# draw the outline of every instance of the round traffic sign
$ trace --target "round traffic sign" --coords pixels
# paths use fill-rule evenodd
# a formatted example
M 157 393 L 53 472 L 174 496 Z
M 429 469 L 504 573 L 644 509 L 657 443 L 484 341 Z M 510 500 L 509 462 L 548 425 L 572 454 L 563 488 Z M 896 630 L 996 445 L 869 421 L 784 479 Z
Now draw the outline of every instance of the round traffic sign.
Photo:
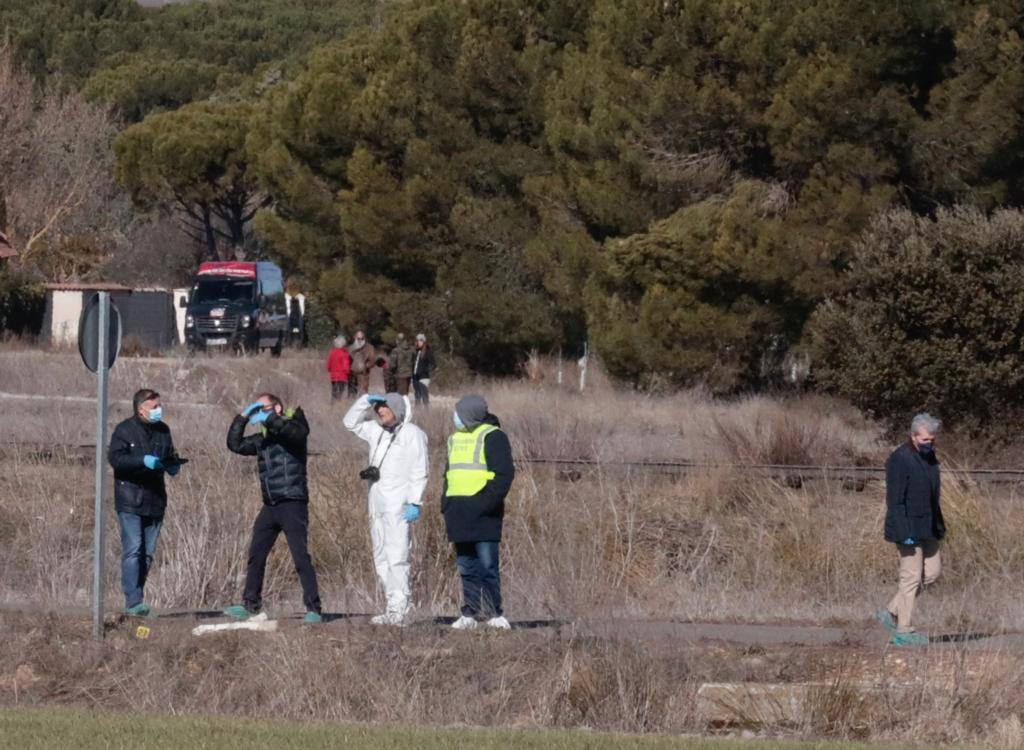
M 100 314 L 100 294 L 96 292 L 85 306 L 80 319 L 78 341 L 80 354 L 86 367 L 94 373 L 99 370 Z M 106 346 L 108 368 L 112 367 L 118 356 L 121 344 L 121 321 L 120 314 L 113 302 L 109 301 L 109 309 L 107 317 Z

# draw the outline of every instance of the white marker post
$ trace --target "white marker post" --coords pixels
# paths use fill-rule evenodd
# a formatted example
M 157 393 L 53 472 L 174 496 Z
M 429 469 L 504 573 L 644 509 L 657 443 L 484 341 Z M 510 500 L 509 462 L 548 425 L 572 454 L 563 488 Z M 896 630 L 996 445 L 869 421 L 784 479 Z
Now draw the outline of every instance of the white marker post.
M 94 524 L 94 564 L 92 613 L 94 639 L 101 640 L 104 636 L 103 596 L 105 545 L 104 501 L 105 489 L 105 459 L 108 401 L 108 352 L 110 301 L 108 292 L 99 292 L 97 351 L 97 413 Z

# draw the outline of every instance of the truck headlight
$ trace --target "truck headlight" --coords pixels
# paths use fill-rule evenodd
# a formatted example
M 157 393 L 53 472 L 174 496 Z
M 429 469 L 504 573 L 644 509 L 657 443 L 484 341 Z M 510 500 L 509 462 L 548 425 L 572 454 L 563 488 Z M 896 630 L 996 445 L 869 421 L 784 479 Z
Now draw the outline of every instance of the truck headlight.
M 249 328 L 252 322 L 252 319 L 250 315 L 241 315 L 241 328 Z
M 186 315 L 185 324 L 186 328 L 190 328 L 194 327 L 195 323 L 194 316 L 190 315 Z

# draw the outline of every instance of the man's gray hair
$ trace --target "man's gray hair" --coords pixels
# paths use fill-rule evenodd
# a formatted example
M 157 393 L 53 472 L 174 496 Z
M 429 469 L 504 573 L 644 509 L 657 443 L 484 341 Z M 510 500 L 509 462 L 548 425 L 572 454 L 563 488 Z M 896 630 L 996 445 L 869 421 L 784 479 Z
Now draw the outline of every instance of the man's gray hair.
M 923 429 L 932 434 L 936 434 L 940 431 L 942 424 L 940 420 L 926 412 L 915 415 L 911 422 L 910 433 L 913 436 Z

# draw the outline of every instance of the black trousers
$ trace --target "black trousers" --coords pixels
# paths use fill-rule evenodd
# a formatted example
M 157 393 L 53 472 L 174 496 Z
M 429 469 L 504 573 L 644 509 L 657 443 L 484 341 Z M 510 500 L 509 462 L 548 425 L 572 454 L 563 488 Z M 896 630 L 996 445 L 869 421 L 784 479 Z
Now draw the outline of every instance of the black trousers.
M 430 402 L 429 399 L 429 386 L 419 380 L 414 378 L 413 381 L 413 386 L 416 403 L 428 407 Z
M 316 574 L 307 548 L 308 530 L 308 503 L 299 501 L 290 501 L 271 506 L 264 504 L 254 523 L 243 600 L 246 609 L 254 613 L 262 609 L 262 593 L 267 559 L 280 533 L 284 532 L 303 590 L 303 600 L 307 611 L 321 612 L 321 605 Z
M 338 400 L 343 398 L 346 396 L 348 389 L 348 381 L 331 381 L 331 392 L 332 400 Z

